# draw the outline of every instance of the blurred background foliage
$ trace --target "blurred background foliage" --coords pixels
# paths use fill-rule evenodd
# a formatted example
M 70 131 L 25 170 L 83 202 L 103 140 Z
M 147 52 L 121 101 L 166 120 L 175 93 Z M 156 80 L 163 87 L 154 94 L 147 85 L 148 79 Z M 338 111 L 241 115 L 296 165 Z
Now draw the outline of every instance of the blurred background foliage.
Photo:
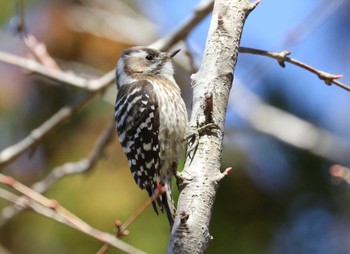
M 333 181 L 329 171 L 331 164 L 340 163 L 350 167 L 349 103 L 350 94 L 334 86 L 328 87 L 314 75 L 289 65 L 283 70 L 271 59 L 240 54 L 227 119 L 222 164 L 222 168 L 233 166 L 233 172 L 222 181 L 217 196 L 210 228 L 213 239 L 206 253 L 336 253 L 350 253 L 350 238 L 349 187 L 347 183 Z M 96 77 L 114 68 L 121 50 L 132 45 L 146 45 L 175 28 L 190 13 L 197 1 L 159 1 L 57 0 L 53 1 L 29 0 L 24 2 L 27 31 L 46 44 L 49 52 L 64 70 L 70 70 L 85 77 Z M 350 45 L 349 40 L 350 4 L 347 0 L 322 1 L 288 0 L 270 0 L 261 2 L 248 18 L 242 39 L 242 45 L 276 51 L 293 50 L 293 57 L 326 71 L 345 74 L 344 82 L 349 84 Z M 88 174 L 66 177 L 50 188 L 46 195 L 54 199 L 96 228 L 109 232 L 113 231 L 113 221 L 117 218 L 124 222 L 143 202 L 148 195 L 137 188 L 127 166 L 127 162 L 115 137 L 101 162 Z M 100 134 L 113 118 L 114 86 L 103 95 L 98 96 L 79 113 L 55 131 L 33 151 L 25 154 L 5 168 L 3 171 L 29 186 L 41 179 L 54 168 L 66 162 L 79 160 L 87 155 Z M 4 149 L 25 137 L 28 133 L 81 93 L 78 89 L 63 86 L 4 63 L 0 63 L 0 149 Z M 337 162 L 331 157 L 316 155 L 312 149 L 301 149 L 271 135 L 260 132 L 234 109 L 248 100 L 248 92 L 234 95 L 241 88 L 248 89 L 270 104 L 309 122 L 338 138 L 342 152 Z M 27 210 L 0 227 L 0 243 L 10 253 L 95 253 L 101 247 L 101 243 L 76 231 Z M 165 253 L 169 231 L 165 216 L 157 216 L 149 208 L 130 228 L 130 234 L 124 240 L 149 253 Z M 14 33 L 10 23 L 15 14 L 15 1 L 2 1 L 0 11 L 0 50 L 26 57 L 28 50 Z M 186 43 L 199 63 L 204 48 L 209 22 L 208 17 L 191 34 Z M 177 66 L 177 76 L 190 112 L 191 91 L 189 86 L 190 74 Z M 283 132 L 287 135 L 296 127 L 291 124 Z M 1 209 L 10 203 L 0 200 Z M 305 140 L 314 135 L 311 129 Z M 107 253 L 120 253 L 111 248 Z

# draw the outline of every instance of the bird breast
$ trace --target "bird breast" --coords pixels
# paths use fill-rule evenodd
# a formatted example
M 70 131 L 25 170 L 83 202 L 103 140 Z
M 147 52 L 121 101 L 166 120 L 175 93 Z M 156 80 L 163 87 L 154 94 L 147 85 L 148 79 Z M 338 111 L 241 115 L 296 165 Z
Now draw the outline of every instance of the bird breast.
M 176 83 L 168 80 L 160 83 L 152 82 L 154 90 L 158 100 L 159 112 L 159 121 L 160 123 L 158 136 L 160 141 L 160 157 L 163 171 L 171 170 L 175 162 L 176 167 L 177 163 L 184 150 L 185 143 L 184 138 L 186 133 L 188 121 L 186 106 L 180 94 L 180 90 Z

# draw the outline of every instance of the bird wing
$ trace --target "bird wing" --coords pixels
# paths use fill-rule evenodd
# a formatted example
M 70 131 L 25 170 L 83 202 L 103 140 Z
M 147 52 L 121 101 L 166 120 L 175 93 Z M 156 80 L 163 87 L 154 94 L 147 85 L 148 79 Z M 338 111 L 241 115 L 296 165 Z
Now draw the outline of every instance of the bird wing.
M 136 182 L 141 189 L 146 189 L 151 196 L 160 181 L 160 173 L 159 142 L 158 138 L 159 126 L 159 114 L 157 98 L 153 90 L 153 85 L 149 82 L 145 80 L 141 80 L 130 84 L 124 85 L 119 89 L 116 102 L 115 115 L 118 134 L 120 142 L 127 157 L 131 171 Z

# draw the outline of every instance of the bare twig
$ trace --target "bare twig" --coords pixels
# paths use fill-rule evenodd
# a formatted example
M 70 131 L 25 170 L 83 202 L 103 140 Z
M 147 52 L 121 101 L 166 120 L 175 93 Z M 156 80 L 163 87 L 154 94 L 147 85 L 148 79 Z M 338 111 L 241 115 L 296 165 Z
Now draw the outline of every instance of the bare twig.
M 26 25 L 24 17 L 24 0 L 16 0 L 16 12 L 15 16 L 11 18 L 10 24 L 10 28 L 15 35 L 17 35 L 22 38 L 26 33 Z
M 349 153 L 350 151 L 350 145 L 345 142 L 343 138 L 323 129 L 318 127 L 311 123 L 287 112 L 267 104 L 247 88 L 243 85 L 238 85 L 229 101 L 229 107 L 236 112 L 239 116 L 247 121 L 255 130 L 272 136 L 279 140 L 299 149 L 303 149 L 311 153 L 333 161 L 346 164 L 350 163 Z M 244 100 L 239 100 L 239 104 L 236 99 L 244 97 Z
M 92 93 L 87 93 L 79 98 L 69 105 L 67 105 L 62 108 L 40 126 L 32 131 L 27 137 L 17 143 L 6 148 L 0 152 L 0 167 L 4 166 L 11 162 L 21 155 L 29 149 L 33 148 L 44 138 L 60 124 L 71 117 L 74 113 L 81 109 L 83 105 L 84 105 L 93 98 L 94 94 Z
M 165 188 L 160 184 L 151 197 L 148 198 L 145 203 L 141 205 L 137 211 L 133 214 L 123 223 L 119 220 L 118 219 L 115 221 L 116 231 L 116 237 L 120 238 L 129 234 L 129 232 L 127 229 L 136 219 L 140 217 L 140 216 L 157 198 L 165 192 Z M 101 254 L 105 253 L 108 249 L 110 244 L 106 243 L 98 250 L 99 251 L 95 254 Z
M 114 122 L 108 126 L 101 135 L 95 145 L 93 149 L 87 157 L 77 162 L 68 162 L 61 166 L 54 169 L 46 178 L 41 181 L 36 183 L 32 187 L 36 192 L 43 193 L 58 180 L 67 175 L 77 174 L 81 173 L 85 173 L 92 169 L 96 164 L 103 156 L 104 151 L 107 146 L 111 141 L 115 132 Z
M 118 239 L 114 236 L 110 234 L 100 231 L 92 227 L 88 224 L 72 213 L 59 204 L 56 200 L 50 200 L 43 196 L 39 193 L 15 180 L 14 178 L 1 174 L 0 175 L 0 183 L 4 184 L 12 188 L 36 203 L 40 204 L 44 209 L 48 209 L 54 212 L 54 214 L 60 216 L 65 220 L 67 225 L 80 231 L 102 242 L 106 243 L 119 249 L 127 253 L 143 253 L 143 252 L 128 244 Z M 58 221 L 55 216 L 48 216 L 48 217 Z
M 188 59 L 190 69 L 190 73 L 194 73 L 198 70 L 198 66 L 196 64 L 195 57 L 191 51 L 187 41 L 184 41 L 185 48 L 184 52 L 186 56 Z
M 132 215 L 122 224 L 117 227 L 117 237 L 119 238 L 129 233 L 127 232 L 126 231 L 127 227 L 129 227 L 145 210 L 147 208 L 160 196 L 158 195 L 162 195 L 165 191 L 164 187 L 161 185 L 159 185 L 157 189 L 156 189 L 151 197 L 147 199 L 145 203 Z
M 107 243 L 106 243 L 95 253 L 98 254 L 103 254 L 109 249 L 110 245 Z
M 54 59 L 50 56 L 44 43 L 38 41 L 33 35 L 29 34 L 23 38 L 23 40 L 26 45 L 32 52 L 37 59 L 49 70 L 53 72 L 61 72 L 60 68 Z
M 36 74 L 39 74 L 54 81 L 58 82 L 75 87 L 83 88 L 87 90 L 94 90 L 94 88 L 90 86 L 93 80 L 89 80 L 80 77 L 71 73 L 63 72 L 54 72 L 46 67 L 42 64 L 34 60 L 18 56 L 4 52 L 0 51 L 0 61 L 8 63 L 16 66 L 21 67 L 28 71 L 30 71 Z
M 350 91 L 350 87 L 347 85 L 337 80 L 338 79 L 343 77 L 343 75 L 341 75 L 331 74 L 317 69 L 313 67 L 295 59 L 289 57 L 287 56 L 291 54 L 292 53 L 288 51 L 278 52 L 274 52 L 256 49 L 252 48 L 240 47 L 240 52 L 243 53 L 247 53 L 266 56 L 271 58 L 276 59 L 281 67 L 285 67 L 285 62 L 288 62 L 304 69 L 315 74 L 328 85 L 334 84 L 348 91 Z
M 39 193 L 43 193 L 58 180 L 65 176 L 75 174 L 87 172 L 93 168 L 96 164 L 103 156 L 105 149 L 112 139 L 114 132 L 114 122 L 109 126 L 105 130 L 101 135 L 95 145 L 93 149 L 87 157 L 77 162 L 70 162 L 56 168 L 44 179 L 34 184 L 31 188 Z M 0 217 L 0 226 L 2 226 L 11 219 L 15 216 L 22 211 L 27 208 L 25 200 L 25 197 L 21 197 L 15 202 L 17 204 L 3 208 L 2 213 Z M 21 203 L 21 207 L 17 205 L 19 203 Z
M 148 47 L 156 48 L 162 50 L 168 50 L 172 46 L 178 42 L 186 38 L 196 25 L 201 21 L 210 13 L 213 8 L 214 2 L 213 0 L 202 0 L 194 10 L 194 13 L 189 16 L 175 31 L 163 37 L 150 45 Z
M 298 19 L 298 23 L 291 28 L 286 34 L 285 38 L 284 38 L 281 46 L 284 48 L 286 47 L 289 48 L 294 45 L 308 37 L 312 33 L 321 25 L 343 5 L 347 0 L 333 0 L 335 1 L 327 2 L 327 6 L 321 1 L 314 4 L 312 9 L 304 18 Z
M 63 107 L 56 113 L 46 121 L 40 126 L 32 131 L 27 137 L 15 144 L 7 148 L 0 152 L 0 167 L 2 167 L 14 160 L 22 154 L 29 149 L 34 147 L 41 140 L 45 137 L 60 124 L 66 120 L 72 117 L 73 114 L 77 112 L 87 103 L 92 100 L 96 94 L 104 90 L 114 79 L 114 72 L 110 72 L 95 80 L 91 80 L 86 83 L 88 88 L 90 86 L 90 92 L 84 94 L 77 99 L 72 103 Z
M 156 38 L 156 30 L 155 25 L 151 22 L 143 15 L 135 9 L 130 7 L 127 2 L 119 1 L 107 1 L 83 0 L 81 5 L 75 5 L 65 12 L 65 19 L 69 27 L 73 30 L 82 33 L 86 33 L 128 45 L 144 45 L 149 43 Z
M 338 184 L 343 181 L 344 181 L 348 184 L 350 184 L 350 168 L 337 164 L 335 164 L 330 167 L 329 171 L 332 177 L 332 182 L 336 184 Z
M 88 80 L 68 72 L 53 72 L 48 68 L 34 60 L 21 57 L 15 55 L 0 51 L 0 61 L 24 68 L 24 69 L 51 79 L 58 82 L 68 85 L 81 88 L 85 90 L 94 92 L 103 88 L 103 86 L 107 85 L 113 82 L 115 74 L 113 70 L 107 73 L 99 79 L 93 80 Z M 213 0 L 202 0 L 195 9 L 194 13 L 189 16 L 187 20 L 180 25 L 175 31 L 152 43 L 149 47 L 154 47 L 163 50 L 167 50 L 176 43 L 186 38 L 192 29 L 209 14 L 213 6 Z
M 7 190 L 0 188 L 0 197 L 10 202 L 15 203 L 17 202 L 20 197 Z

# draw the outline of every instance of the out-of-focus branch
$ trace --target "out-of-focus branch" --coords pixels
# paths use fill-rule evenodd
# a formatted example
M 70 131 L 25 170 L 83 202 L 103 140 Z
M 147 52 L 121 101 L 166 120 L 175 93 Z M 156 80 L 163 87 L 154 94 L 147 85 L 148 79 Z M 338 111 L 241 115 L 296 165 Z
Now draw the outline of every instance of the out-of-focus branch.
M 64 72 L 53 71 L 49 69 L 42 64 L 34 60 L 18 56 L 8 53 L 0 51 L 0 61 L 24 68 L 26 70 L 36 74 L 39 74 L 54 81 L 58 82 L 75 87 L 83 88 L 87 90 L 90 90 L 89 82 L 93 82 L 86 79 L 73 74 Z
M 333 183 L 338 184 L 343 181 L 344 181 L 348 184 L 350 184 L 350 168 L 343 166 L 344 165 L 335 164 L 330 167 L 329 170 L 330 173 L 332 178 L 331 179 Z
M 113 137 L 114 131 L 114 122 L 109 126 L 105 130 L 101 135 L 95 145 L 93 149 L 87 157 L 77 162 L 69 162 L 52 170 L 48 176 L 42 180 L 34 184 L 31 188 L 39 193 L 43 193 L 57 181 L 63 177 L 69 175 L 84 173 L 90 171 L 103 156 L 104 151 L 107 146 L 111 141 Z M 14 202 L 12 202 L 16 204 L 3 208 L 0 218 L 0 227 L 26 208 L 27 201 L 25 197 L 21 197 Z
M 32 131 L 27 137 L 15 144 L 7 148 L 0 152 L 0 168 L 6 165 L 15 159 L 22 154 L 27 150 L 34 147 L 53 130 L 60 124 L 66 120 L 72 117 L 73 114 L 77 112 L 87 103 L 92 100 L 96 94 L 104 90 L 114 79 L 114 72 L 110 72 L 95 80 L 91 80 L 87 81 L 87 85 L 90 89 L 90 91 L 82 95 L 72 103 L 63 107 L 56 113 L 46 121 L 40 126 Z
M 93 149 L 87 157 L 77 162 L 68 162 L 61 166 L 54 169 L 46 178 L 41 181 L 36 183 L 32 187 L 36 192 L 42 193 L 44 192 L 57 181 L 63 177 L 69 175 L 89 172 L 103 156 L 105 149 L 112 139 L 114 135 L 115 131 L 114 122 L 108 126 L 101 135 L 95 144 Z
M 274 52 L 262 50 L 251 48 L 241 47 L 240 50 L 241 53 L 247 53 L 266 56 L 271 58 L 276 59 L 281 67 L 285 67 L 285 62 L 287 62 L 297 66 L 315 74 L 328 85 L 334 84 L 348 91 L 350 91 L 350 87 L 347 85 L 337 80 L 338 79 L 343 77 L 343 75 L 341 75 L 331 74 L 317 69 L 313 67 L 295 59 L 288 57 L 291 53 L 290 51 L 276 52 Z
M 0 167 L 4 166 L 11 162 L 21 155 L 29 149 L 33 148 L 44 138 L 52 131 L 60 125 L 63 122 L 68 119 L 84 105 L 93 98 L 94 93 L 87 93 L 82 96 L 69 105 L 67 105 L 62 108 L 39 127 L 31 131 L 29 135 L 22 140 L 17 143 L 10 146 L 6 148 L 0 152 Z
M 44 43 L 40 42 L 32 35 L 28 34 L 23 39 L 23 41 L 26 45 L 32 52 L 37 59 L 49 70 L 53 72 L 61 72 L 60 68 L 54 59 L 50 56 Z
M 256 130 L 274 137 L 290 145 L 307 151 L 323 158 L 341 163 L 348 164 L 350 163 L 349 153 L 350 151 L 350 146 L 343 141 L 342 138 L 335 135 L 289 113 L 280 109 L 274 107 L 265 103 L 248 89 L 243 86 L 245 85 L 240 85 L 235 91 L 229 103 L 229 107 L 233 110 L 238 113 L 240 117 L 244 119 Z M 244 100 L 239 100 L 239 103 L 235 103 L 236 99 L 244 97 Z
M 143 252 L 128 244 L 118 239 L 113 235 L 100 231 L 92 227 L 88 224 L 72 213 L 59 204 L 56 200 L 50 200 L 43 196 L 39 193 L 15 180 L 14 178 L 1 174 L 0 175 L 0 182 L 6 185 L 24 195 L 32 201 L 42 206 L 44 210 L 48 209 L 52 211 L 55 216 L 49 216 L 46 212 L 46 216 L 57 221 L 56 216 L 62 217 L 65 221 L 65 224 L 82 232 L 102 242 L 107 243 L 112 246 L 127 253 L 135 254 L 138 253 L 143 253 Z
M 96 4 L 96 1 L 84 1 L 85 6 L 81 7 L 81 6 L 74 8 L 73 11 L 68 13 L 68 20 L 74 30 L 91 33 L 116 41 L 121 41 L 130 44 L 142 44 L 150 39 L 150 34 L 153 34 L 153 30 L 146 20 L 133 10 L 126 5 L 120 2 L 113 3 L 109 1 L 102 4 L 100 2 Z M 193 12 L 177 29 L 148 46 L 163 50 L 167 50 L 176 43 L 186 38 L 196 25 L 197 25 L 212 11 L 214 0 L 202 0 L 195 8 Z M 111 13 L 110 9 L 117 9 L 118 13 Z M 83 22 L 84 19 L 88 19 L 90 22 Z M 101 23 L 105 26 L 104 29 L 101 29 Z M 118 22 L 113 22 L 118 19 Z
M 193 14 L 188 17 L 175 31 L 163 37 L 150 45 L 148 47 L 156 48 L 162 50 L 168 50 L 172 46 L 178 42 L 186 38 L 193 29 L 196 26 L 211 12 L 213 8 L 214 2 L 213 0 L 202 0 L 195 8 Z
M 154 24 L 136 10 L 130 7 L 126 2 L 120 1 L 114 1 L 104 0 L 100 1 L 90 0 L 83 0 L 80 5 L 75 5 L 67 11 L 64 16 L 68 26 L 73 30 L 82 33 L 87 33 L 121 43 L 132 45 L 145 45 L 155 40 L 156 36 L 156 28 Z
M 35 60 L 29 59 L 0 51 L 0 61 L 24 68 L 24 69 L 61 83 L 75 87 L 78 87 L 88 91 L 96 91 L 113 82 L 115 74 L 114 75 L 114 70 L 110 71 L 100 78 L 93 80 L 89 80 L 70 73 L 52 71 L 44 65 L 39 63 Z M 185 39 L 195 26 L 209 14 L 213 6 L 213 0 L 202 0 L 191 15 L 173 32 L 161 38 L 148 46 L 157 48 L 161 50 L 166 50 L 181 40 Z
M 7 148 L 0 152 L 0 167 L 3 167 L 15 159 L 29 149 L 32 148 L 52 130 L 65 120 L 70 118 L 72 115 L 93 98 L 95 94 L 102 91 L 110 84 L 114 81 L 115 75 L 114 69 L 97 79 L 91 80 L 86 79 L 70 73 L 53 71 L 36 61 L 17 56 L 4 52 L 0 52 L 0 61 L 12 64 L 59 82 L 72 86 L 81 88 L 89 92 L 71 104 L 64 107 L 49 119 L 36 129 L 31 132 L 25 139 Z M 204 0 L 197 6 L 196 10 L 176 31 L 165 37 L 163 37 L 168 39 L 160 39 L 150 46 L 157 46 L 161 50 L 166 50 L 180 40 L 185 38 L 193 27 L 199 23 L 210 11 L 210 7 L 212 7 L 213 1 Z
M 330 16 L 334 15 L 335 12 L 341 8 L 343 4 L 347 2 L 347 0 L 335 0 L 333 1 L 328 1 L 326 6 L 324 1 L 315 2 L 310 12 L 303 18 L 298 19 L 297 25 L 295 25 L 285 34 L 285 38 L 282 39 L 281 47 L 284 48 L 286 47 L 289 48 L 295 45 L 299 42 L 304 40 L 311 34 L 326 21 Z
M 12 18 L 10 22 L 10 29 L 12 30 L 13 34 L 17 35 L 21 37 L 25 35 L 26 33 L 26 25 L 24 17 L 24 0 L 16 0 L 16 15 L 13 17 Z

